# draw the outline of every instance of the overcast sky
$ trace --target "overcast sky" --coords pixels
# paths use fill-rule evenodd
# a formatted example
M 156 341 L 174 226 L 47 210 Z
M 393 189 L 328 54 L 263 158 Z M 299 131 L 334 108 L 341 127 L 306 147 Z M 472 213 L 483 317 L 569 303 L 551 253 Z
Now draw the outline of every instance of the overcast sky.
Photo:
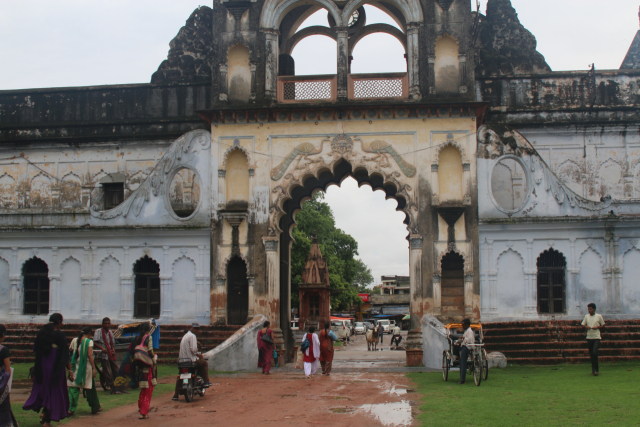
M 149 82 L 152 74 L 166 57 L 169 43 L 195 8 L 202 4 L 211 5 L 208 0 L 0 0 L 0 90 L 4 89 L 137 83 Z M 584 70 L 594 61 L 597 69 L 618 69 L 638 28 L 638 0 L 512 0 L 521 21 L 537 38 L 538 48 L 553 70 Z M 362 259 L 371 267 L 377 283 L 382 275 L 408 275 L 408 253 L 404 215 L 395 211 L 396 201 L 384 201 L 384 193 L 371 191 L 369 187 L 358 189 L 354 180 L 349 179 L 340 187 L 330 187 L 326 199 L 334 210 L 338 226 L 358 239 Z M 404 71 L 406 67 L 401 46 L 392 36 L 370 35 L 355 48 L 352 69 L 354 73 Z M 294 51 L 297 74 L 335 73 L 335 41 L 317 35 L 300 43 Z M 395 25 L 391 19 L 375 8 L 367 6 L 367 23 L 385 22 Z M 326 13 L 320 12 L 309 18 L 305 25 L 326 25 Z M 487 0 L 482 0 L 480 10 L 484 12 Z

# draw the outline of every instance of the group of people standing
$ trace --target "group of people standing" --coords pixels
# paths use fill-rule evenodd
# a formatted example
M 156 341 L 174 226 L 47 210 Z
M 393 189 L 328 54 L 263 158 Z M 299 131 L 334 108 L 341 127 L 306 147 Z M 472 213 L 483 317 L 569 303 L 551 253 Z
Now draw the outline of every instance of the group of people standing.
M 319 365 L 321 365 L 322 375 L 330 376 L 334 351 L 333 344 L 337 339 L 337 337 L 330 327 L 330 322 L 324 322 L 324 328 L 316 335 L 315 327 L 311 326 L 302 338 L 302 343 L 301 350 L 303 357 L 303 365 L 305 376 L 307 379 L 316 373 Z M 263 328 L 258 331 L 257 339 L 258 351 L 259 355 L 258 362 L 258 367 L 262 369 L 263 374 L 269 375 L 272 364 L 274 345 L 273 332 L 270 328 L 270 321 L 264 321 Z
M 140 324 L 140 333 L 131 344 L 121 365 L 116 362 L 115 343 L 109 318 L 103 319 L 102 326 L 94 335 L 92 326 L 83 327 L 78 336 L 69 343 L 62 329 L 63 316 L 56 312 L 49 317 L 49 322 L 41 328 L 37 335 L 33 348 L 35 355 L 35 363 L 31 371 L 33 379 L 32 389 L 29 397 L 23 406 L 23 410 L 32 410 L 40 413 L 40 423 L 45 427 L 49 427 L 53 421 L 58 422 L 75 414 L 81 393 L 85 397 L 93 415 L 102 411 L 95 382 L 98 371 L 95 360 L 102 359 L 102 375 L 112 394 L 126 393 L 129 388 L 140 388 L 139 407 L 140 419 L 148 418 L 151 398 L 156 380 L 156 358 L 153 352 L 153 345 L 148 321 Z M 2 362 L 0 369 L 0 425 L 17 427 L 18 423 L 11 411 L 8 386 L 10 374 L 10 350 L 1 344 L 6 336 L 6 327 L 0 324 L 0 358 Z M 99 356 L 94 350 L 101 350 Z

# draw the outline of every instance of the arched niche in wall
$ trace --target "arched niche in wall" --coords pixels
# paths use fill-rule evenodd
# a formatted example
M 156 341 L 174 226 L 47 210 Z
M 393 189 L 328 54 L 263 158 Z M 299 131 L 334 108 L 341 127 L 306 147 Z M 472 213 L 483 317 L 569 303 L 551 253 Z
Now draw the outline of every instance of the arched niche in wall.
M 251 94 L 251 71 L 249 61 L 249 50 L 245 45 L 237 44 L 230 48 L 227 55 L 228 73 L 228 98 L 230 101 L 243 102 L 248 102 Z
M 439 153 L 438 175 L 439 197 L 440 202 L 453 201 L 463 202 L 463 167 L 461 154 L 457 147 L 449 145 L 441 149 Z
M 460 89 L 459 54 L 458 44 L 456 40 L 450 36 L 445 35 L 438 39 L 435 46 L 435 80 L 436 94 L 458 94 Z
M 490 186 L 492 199 L 496 207 L 500 210 L 506 213 L 512 213 L 517 212 L 525 206 L 528 200 L 529 194 L 529 182 L 528 175 L 524 166 L 519 158 L 511 155 L 507 155 L 500 158 L 495 161 L 490 172 Z
M 168 201 L 172 211 L 175 216 L 181 219 L 189 219 L 198 209 L 200 201 L 200 181 L 198 176 L 194 170 L 186 167 L 182 167 L 175 172 L 169 184 Z
M 245 210 L 248 208 L 249 196 L 249 181 L 250 181 L 248 160 L 244 152 L 239 149 L 232 149 L 229 153 L 226 159 L 226 176 L 225 180 L 227 200 L 226 207 L 229 210 Z

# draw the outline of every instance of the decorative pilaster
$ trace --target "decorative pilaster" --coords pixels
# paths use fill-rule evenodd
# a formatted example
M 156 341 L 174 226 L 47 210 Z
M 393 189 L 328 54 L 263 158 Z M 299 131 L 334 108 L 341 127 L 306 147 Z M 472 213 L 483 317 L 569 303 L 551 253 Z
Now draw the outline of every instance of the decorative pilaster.
M 263 237 L 263 243 L 265 247 L 266 257 L 266 276 L 267 286 L 266 305 L 264 308 L 254 307 L 256 314 L 264 314 L 271 322 L 274 335 L 275 346 L 278 353 L 279 357 L 284 355 L 284 338 L 280 323 L 279 301 L 280 299 L 279 291 L 280 267 L 278 249 L 280 241 L 278 237 L 272 236 L 267 237 Z M 257 312 L 264 310 L 262 313 Z
M 208 287 L 207 278 L 209 276 L 204 273 L 206 246 L 198 246 L 198 263 L 196 275 L 196 317 L 203 321 L 209 317 L 207 307 L 209 300 L 209 296 L 207 291 Z
M 467 92 L 466 77 L 467 71 L 466 56 L 464 55 L 459 55 L 459 78 L 460 82 L 459 93 L 462 94 L 466 94 Z
M 463 204 L 467 205 L 471 205 L 471 197 L 470 193 L 471 183 L 471 167 L 470 163 L 463 163 L 463 193 L 464 193 Z
M 441 275 L 439 272 L 435 272 L 432 278 L 433 289 L 434 307 L 434 316 L 438 316 L 442 314 L 442 303 L 441 296 L 442 292 L 441 285 Z
M 256 98 L 257 87 L 256 72 L 256 68 L 257 68 L 255 63 L 250 63 L 250 73 L 251 85 L 250 100 L 255 100 Z
M 255 296 L 254 292 L 255 284 L 255 276 L 251 275 L 248 275 L 248 307 L 247 324 L 254 317 L 255 313 Z
M 431 165 L 432 177 L 432 183 L 431 187 L 432 191 L 432 205 L 435 206 L 439 205 L 439 197 L 438 193 L 439 189 L 438 177 L 439 165 L 435 163 Z
M 10 268 L 11 272 L 10 277 L 10 302 L 9 315 L 18 315 L 22 313 L 21 306 L 21 300 L 20 296 L 21 282 L 22 278 L 20 273 L 20 269 L 17 258 L 18 256 L 18 247 L 12 247 L 12 262 Z
M 618 314 L 623 313 L 621 285 L 622 280 L 621 275 L 621 268 L 619 264 L 619 237 L 611 237 L 610 242 L 611 268 L 611 279 L 610 300 L 611 308 L 610 313 Z
M 336 27 L 337 41 L 337 97 L 339 101 L 347 100 L 348 96 L 348 27 Z
M 60 313 L 61 285 L 61 278 L 59 273 L 58 262 L 58 247 L 52 247 L 52 262 L 49 279 L 50 283 L 49 294 L 49 315 L 56 313 Z
M 495 260 L 493 256 L 493 240 L 487 240 L 487 249 L 489 270 L 488 271 L 489 284 L 490 294 L 490 307 L 489 309 L 492 316 L 497 315 L 497 293 L 496 289 L 497 285 L 497 273 L 495 264 Z
M 228 65 L 225 63 L 220 65 L 219 74 L 219 84 L 220 88 L 219 99 L 221 101 L 228 101 Z
M 473 274 L 466 274 L 464 278 L 464 311 L 465 317 L 473 317 Z
M 172 277 L 170 273 L 170 267 L 169 256 L 170 246 L 163 246 L 163 265 L 161 269 L 160 279 L 161 291 L 161 312 L 160 316 L 163 320 L 172 318 L 172 303 L 173 297 L 172 292 L 173 288 Z
M 525 317 L 533 317 L 537 316 L 537 303 L 536 298 L 537 290 L 536 292 L 537 282 L 537 269 L 533 267 L 535 266 L 533 259 L 533 239 L 527 239 L 527 257 L 525 269 L 526 278 L 525 283 L 525 293 L 524 297 L 525 307 Z M 575 239 L 572 240 L 572 253 L 575 249 Z
M 124 255 L 123 260 L 123 273 L 120 278 L 120 318 L 128 319 L 133 318 L 133 301 L 132 299 L 134 294 L 133 285 L 133 277 L 130 273 L 132 272 L 129 262 L 129 246 L 123 246 Z
M 95 265 L 97 257 L 97 248 L 92 247 L 90 257 L 91 255 L 91 271 L 89 293 L 90 293 L 89 298 L 90 302 L 89 307 L 89 319 L 99 319 L 99 295 L 100 279 L 99 275 L 95 274 L 93 267 Z
M 416 234 L 409 235 L 410 249 L 410 292 L 412 297 L 410 301 L 411 323 L 411 328 L 408 334 L 406 348 L 406 362 L 408 366 L 422 366 L 423 350 L 423 342 L 420 322 L 424 314 L 422 272 L 423 236 Z
M 420 100 L 422 97 L 420 90 L 419 61 L 419 24 L 414 22 L 407 23 L 407 65 L 409 85 L 409 98 L 416 100 Z
M 225 276 L 220 275 L 216 277 L 215 295 L 214 297 L 217 302 L 216 314 L 216 323 L 219 325 L 226 325 L 227 320 L 226 315 L 226 302 L 227 298 L 226 293 L 226 280 Z
M 278 38 L 279 32 L 274 29 L 262 29 L 265 33 L 266 46 L 265 51 L 266 58 L 265 83 L 265 96 L 268 98 L 276 99 L 277 93 L 278 56 Z
M 89 318 L 90 313 L 91 299 L 91 268 L 92 264 L 91 247 L 86 245 L 83 249 L 84 249 L 84 262 L 82 267 L 83 271 L 81 278 L 81 318 Z
M 435 82 L 435 55 L 428 57 L 429 75 L 428 73 L 429 90 L 429 94 L 431 95 L 435 95 L 436 93 Z

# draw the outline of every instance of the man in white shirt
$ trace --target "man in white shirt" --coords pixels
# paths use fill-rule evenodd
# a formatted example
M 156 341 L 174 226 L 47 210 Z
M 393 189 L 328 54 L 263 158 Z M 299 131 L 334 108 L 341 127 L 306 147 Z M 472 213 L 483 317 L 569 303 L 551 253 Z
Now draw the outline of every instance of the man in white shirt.
M 467 345 L 471 344 L 475 344 L 475 336 L 472 329 L 470 328 L 471 323 L 469 319 L 464 319 L 462 323 L 463 328 L 464 332 L 463 337 L 455 343 L 460 345 L 460 381 L 456 384 L 465 384 L 466 378 L 467 366 L 467 362 L 470 350 Z
M 389 345 L 393 346 L 395 340 L 396 346 L 399 346 L 401 341 L 402 341 L 401 332 L 401 331 L 400 327 L 396 325 L 394 329 L 393 330 L 393 334 L 391 340 L 391 344 Z
M 605 324 L 601 315 L 596 313 L 596 306 L 593 302 L 588 305 L 588 313 L 582 321 L 582 326 L 587 329 L 587 333 L 586 337 L 592 364 L 592 375 L 596 376 L 599 374 L 598 357 L 598 351 L 601 339 L 600 330 Z
M 199 376 L 203 378 L 205 386 L 211 386 L 208 375 L 208 363 L 204 359 L 202 354 L 198 352 L 198 343 L 195 333 L 199 332 L 199 324 L 194 322 L 181 340 L 179 356 L 179 362 L 189 360 L 196 363 Z M 183 386 L 179 377 L 176 382 L 176 386 L 174 396 L 171 400 L 178 401 L 178 391 Z

